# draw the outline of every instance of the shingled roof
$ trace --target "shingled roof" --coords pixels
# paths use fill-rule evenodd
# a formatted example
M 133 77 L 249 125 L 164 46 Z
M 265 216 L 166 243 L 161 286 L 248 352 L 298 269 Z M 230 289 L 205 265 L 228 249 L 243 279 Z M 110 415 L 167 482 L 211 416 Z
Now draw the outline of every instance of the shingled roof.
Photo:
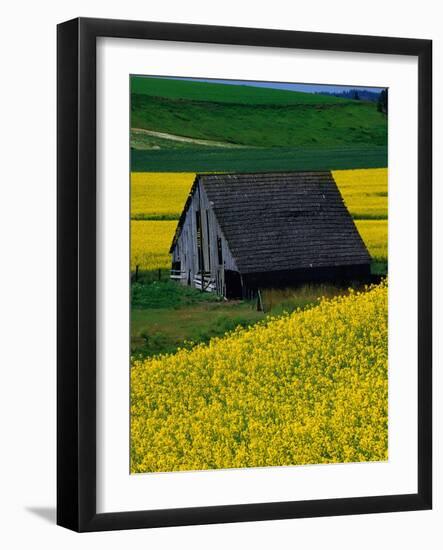
M 286 173 L 212 174 L 197 176 L 206 193 L 235 260 L 240 273 L 257 273 L 304 268 L 369 264 L 370 260 L 369 254 L 343 201 L 342 197 L 330 172 L 290 172 Z

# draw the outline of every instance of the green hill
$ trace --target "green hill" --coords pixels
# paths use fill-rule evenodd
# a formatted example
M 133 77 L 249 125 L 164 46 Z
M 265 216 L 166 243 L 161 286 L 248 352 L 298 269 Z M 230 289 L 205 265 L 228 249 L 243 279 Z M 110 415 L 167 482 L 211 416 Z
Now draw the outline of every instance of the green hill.
M 300 152 L 308 150 L 310 158 L 318 153 L 333 160 L 339 150 L 349 161 L 342 159 L 330 168 L 365 166 L 364 156 L 377 157 L 370 166 L 385 166 L 387 143 L 387 117 L 378 111 L 375 103 L 338 98 L 331 96 L 248 86 L 141 77 L 131 77 L 131 127 L 138 130 L 132 134 L 133 161 L 139 170 L 170 170 L 169 163 L 173 164 L 175 169 L 201 170 L 204 164 L 204 169 L 238 169 L 252 169 L 255 162 L 263 157 L 278 155 L 276 148 L 281 149 L 281 153 L 287 161 L 285 165 L 292 166 L 294 157 L 300 159 Z M 233 150 L 232 146 L 246 147 L 250 150 Z M 192 140 L 206 140 L 207 143 L 193 143 Z M 216 142 L 217 148 L 210 150 L 211 142 Z M 141 129 L 152 133 L 147 135 L 140 134 Z M 211 159 L 217 161 L 213 168 Z
M 330 105 L 339 104 L 356 103 L 356 101 L 324 95 L 257 87 L 248 85 L 233 85 L 216 83 L 181 80 L 170 78 L 158 78 L 134 76 L 131 79 L 131 93 L 172 99 L 224 103 L 232 103 L 261 105 L 316 104 L 326 104 Z

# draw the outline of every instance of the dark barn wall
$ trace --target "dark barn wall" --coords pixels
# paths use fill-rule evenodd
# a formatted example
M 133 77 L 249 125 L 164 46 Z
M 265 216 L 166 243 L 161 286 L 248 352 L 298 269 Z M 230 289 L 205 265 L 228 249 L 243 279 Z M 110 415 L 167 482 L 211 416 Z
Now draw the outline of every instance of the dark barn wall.
M 337 266 L 278 271 L 271 272 L 244 274 L 242 277 L 245 287 L 250 290 L 255 291 L 262 288 L 281 288 L 295 286 L 308 283 L 330 283 L 345 284 L 354 281 L 370 281 L 371 277 L 369 264 L 362 264 L 360 265 Z
M 228 299 L 240 299 L 245 297 L 244 295 L 245 289 L 243 283 L 242 278 L 238 271 L 225 270 L 225 297 Z

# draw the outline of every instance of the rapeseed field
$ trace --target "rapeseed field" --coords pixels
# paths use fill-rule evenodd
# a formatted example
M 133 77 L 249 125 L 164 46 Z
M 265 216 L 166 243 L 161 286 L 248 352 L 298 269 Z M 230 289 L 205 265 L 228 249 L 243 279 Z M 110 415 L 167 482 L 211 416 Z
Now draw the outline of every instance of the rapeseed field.
M 350 213 L 354 219 L 387 219 L 388 215 L 388 168 L 343 170 L 332 171 L 332 174 L 343 197 L 345 203 Z
M 195 177 L 195 173 L 131 173 L 131 180 L 131 271 L 138 265 L 141 270 L 152 270 L 170 267 L 169 249 L 178 219 L 185 203 Z M 387 169 L 373 169 L 333 171 L 333 175 L 347 207 L 356 221 L 357 227 L 373 259 L 379 261 L 387 261 Z
M 131 369 L 131 473 L 148 472 L 371 461 L 384 461 L 388 459 L 387 282 L 361 292 L 323 300 L 316 307 L 281 316 L 246 329 L 238 329 L 222 338 L 214 338 L 208 344 L 180 350 L 176 353 L 143 360 L 134 360 Z
M 178 219 L 181 213 L 195 177 L 195 173 L 153 173 L 133 172 L 131 175 L 131 219 L 159 220 L 164 219 Z
M 373 260 L 379 262 L 388 262 L 388 220 L 355 220 L 356 226 Z
M 177 224 L 176 221 L 131 220 L 131 271 L 135 271 L 137 265 L 140 270 L 148 271 L 158 269 L 170 269 L 170 257 L 169 250 Z

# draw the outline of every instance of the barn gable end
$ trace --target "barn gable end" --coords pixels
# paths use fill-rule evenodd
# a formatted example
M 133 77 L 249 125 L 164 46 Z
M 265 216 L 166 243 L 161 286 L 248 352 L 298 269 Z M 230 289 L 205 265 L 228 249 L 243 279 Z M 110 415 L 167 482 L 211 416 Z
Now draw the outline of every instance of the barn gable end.
M 214 291 L 222 295 L 226 295 L 225 281 L 226 273 L 238 273 L 238 269 L 219 223 L 198 175 L 194 182 L 179 221 L 170 250 L 172 254 L 172 277 L 185 284 L 209 291 Z

